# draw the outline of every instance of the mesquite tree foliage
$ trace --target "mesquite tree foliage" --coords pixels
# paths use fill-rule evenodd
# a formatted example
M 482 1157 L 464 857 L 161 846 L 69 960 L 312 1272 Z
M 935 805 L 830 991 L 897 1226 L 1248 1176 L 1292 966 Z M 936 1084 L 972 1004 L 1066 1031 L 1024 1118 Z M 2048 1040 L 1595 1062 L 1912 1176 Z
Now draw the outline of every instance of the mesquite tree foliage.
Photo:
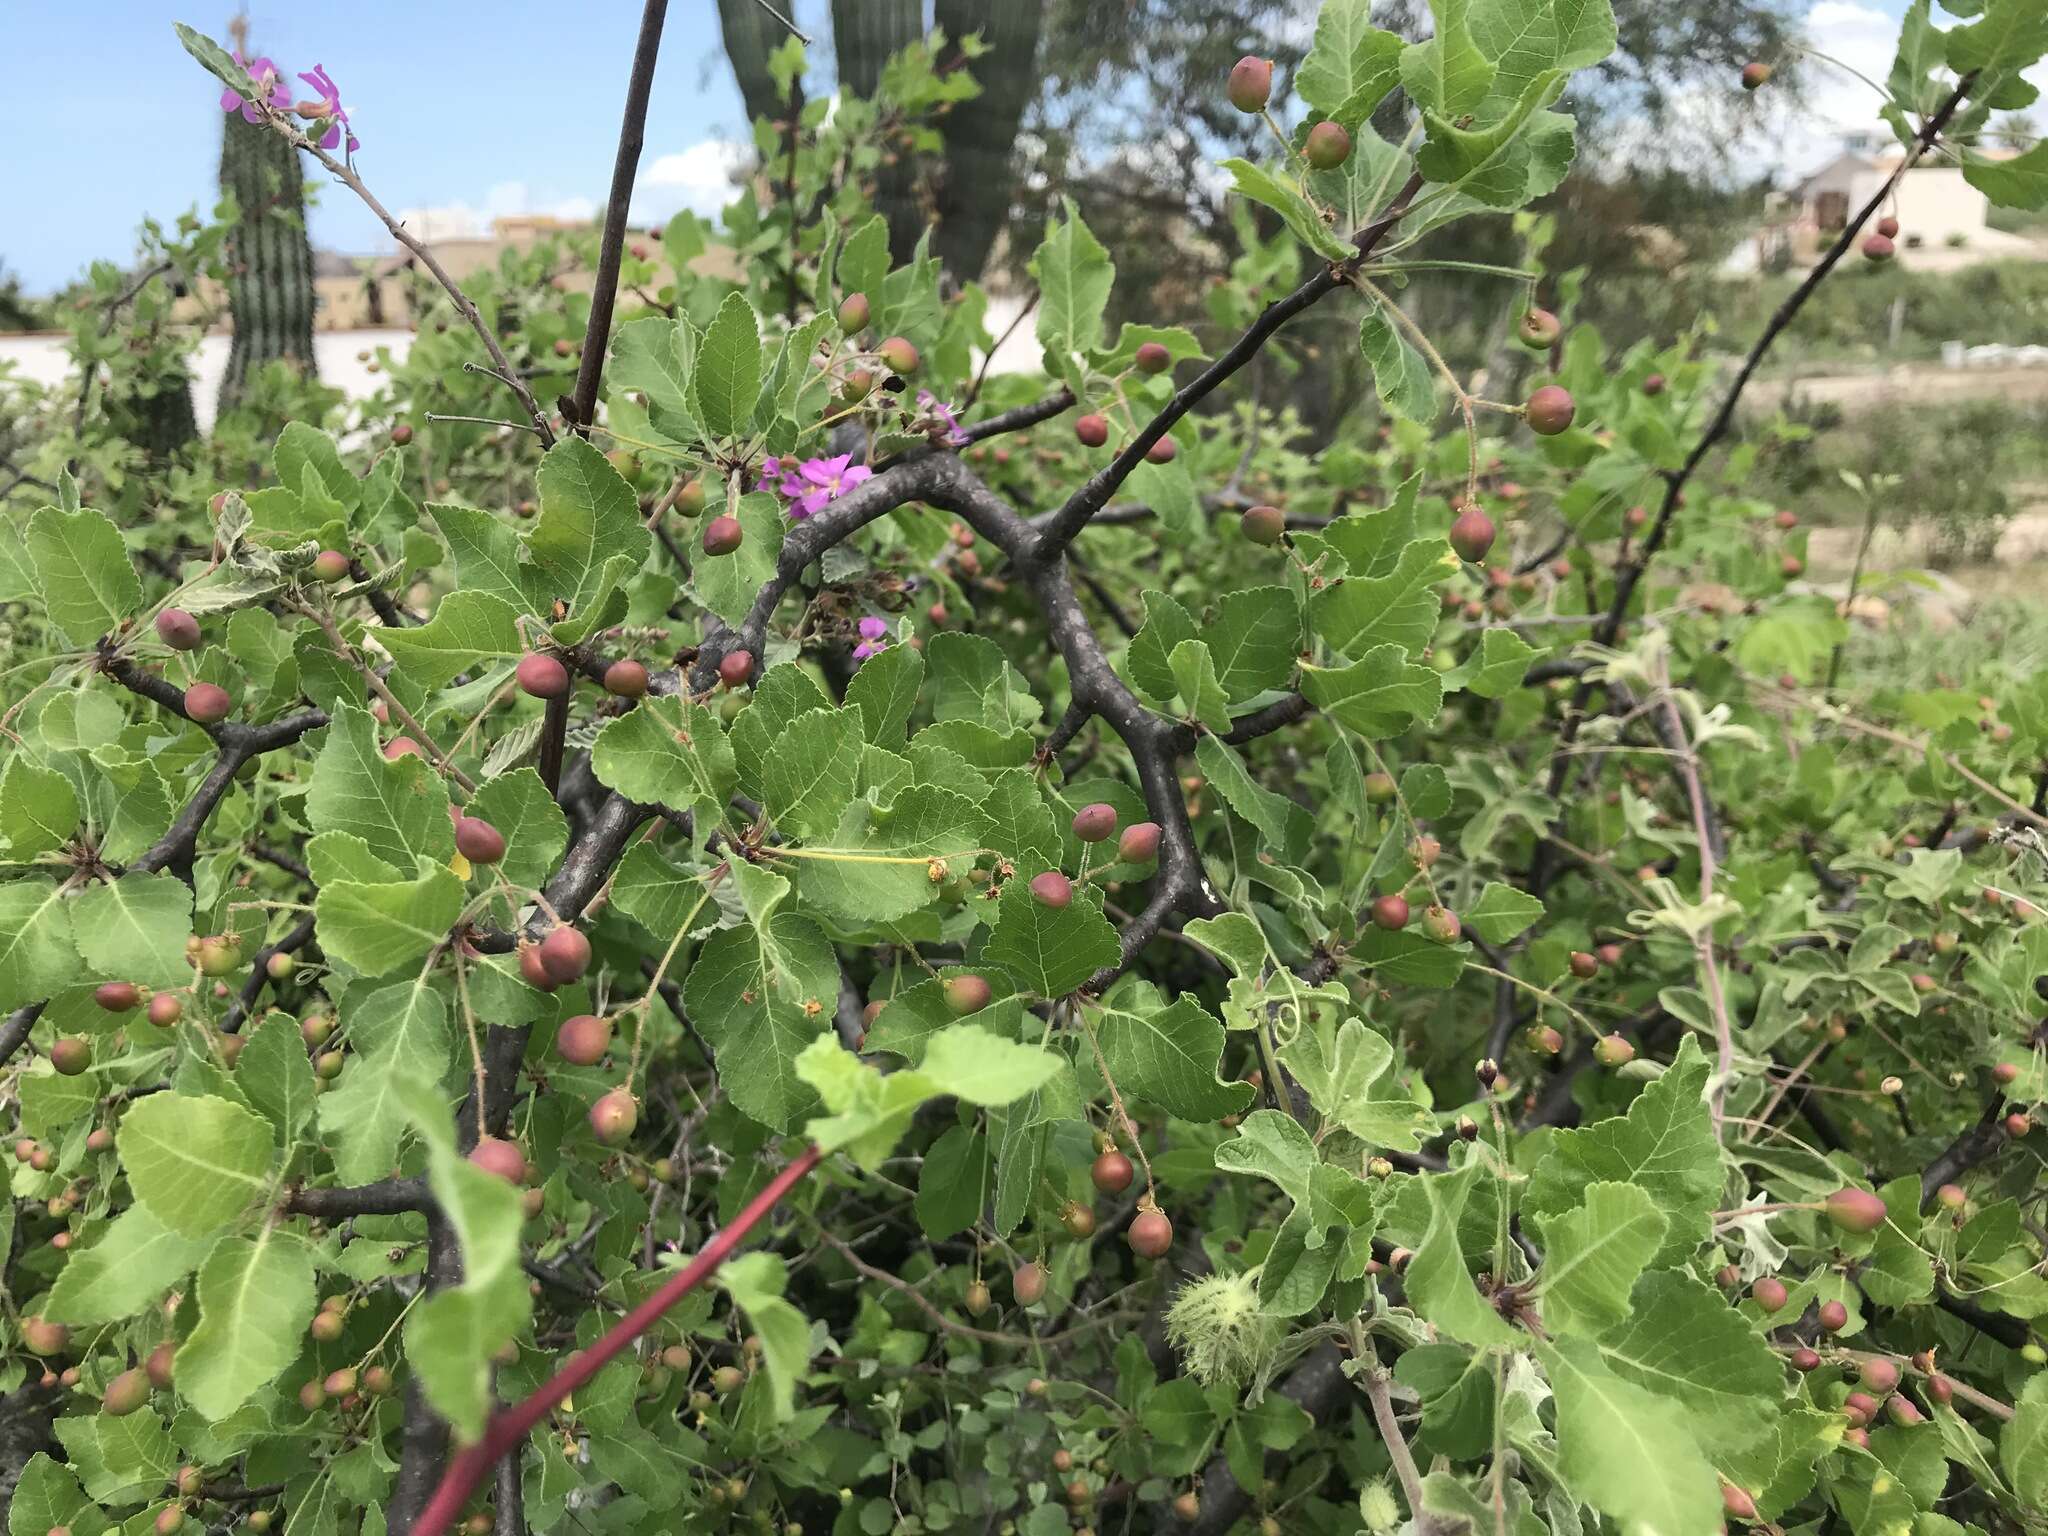
M 1882 194 L 1853 221 L 1727 382 L 1691 343 L 1612 354 L 1571 313 L 1583 275 L 1494 268 L 1537 372 L 1508 404 L 1468 392 L 1397 303 L 1408 242 L 1452 220 L 1513 214 L 1557 184 L 1573 147 L 1559 95 L 1615 42 L 1606 0 L 1443 0 L 1424 43 L 1376 30 L 1364 0 L 1329 0 L 1291 81 L 1248 57 L 1217 93 L 1272 124 L 1272 151 L 1223 166 L 1254 219 L 1206 331 L 1104 323 L 1117 262 L 1069 208 L 1032 258 L 1044 377 L 982 378 L 984 293 L 945 299 L 928 246 L 897 265 L 863 182 L 975 88 L 915 48 L 883 70 L 878 97 L 814 107 L 715 232 L 685 216 L 645 243 L 608 221 L 596 298 L 557 281 L 591 252 L 550 244 L 447 296 L 352 436 L 288 424 L 261 475 L 119 522 L 73 473 L 0 522 L 10 650 L 0 782 L 0 1058 L 15 1157 L 1 1223 L 8 1445 L 44 1438 L 13 1491 L 10 1536 L 248 1524 L 297 1532 L 1135 1529 L 1713 1534 L 1725 1520 L 1925 1533 L 2039 1524 L 2048 1496 L 2038 1135 L 2048 946 L 2048 680 L 2001 675 L 1911 694 L 1856 677 L 1834 601 L 1802 589 L 1798 517 L 1745 494 L 1746 451 L 1721 452 L 1742 382 L 1838 261 L 1887 254 Z M 1988 0 L 1945 30 L 1909 8 L 1885 110 L 1910 164 L 1938 153 L 2001 202 L 2041 202 L 2045 150 L 1990 161 L 1970 141 L 2048 43 L 2034 0 Z M 1390 427 L 1316 443 L 1240 388 L 1246 367 L 1358 338 Z M 218 45 L 181 33 L 240 109 L 367 198 L 333 85 L 290 111 Z M 660 4 L 640 36 L 623 142 L 639 141 Z M 743 257 L 738 279 L 699 273 L 710 233 Z

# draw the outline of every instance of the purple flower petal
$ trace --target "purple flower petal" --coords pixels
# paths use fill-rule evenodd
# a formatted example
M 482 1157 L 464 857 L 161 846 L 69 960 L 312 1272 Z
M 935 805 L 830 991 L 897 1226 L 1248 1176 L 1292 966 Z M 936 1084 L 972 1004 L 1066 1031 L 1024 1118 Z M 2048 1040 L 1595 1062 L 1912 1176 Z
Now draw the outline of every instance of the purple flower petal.
M 888 630 L 887 621 L 878 616 L 870 615 L 861 618 L 858 623 L 859 632 L 868 641 L 879 641 L 886 637 Z
M 805 494 L 798 503 L 802 515 L 807 517 L 822 511 L 832 498 L 831 491 L 821 488 Z
M 858 465 L 847 469 L 839 479 L 838 492 L 843 494 L 874 476 L 872 469 L 865 465 Z

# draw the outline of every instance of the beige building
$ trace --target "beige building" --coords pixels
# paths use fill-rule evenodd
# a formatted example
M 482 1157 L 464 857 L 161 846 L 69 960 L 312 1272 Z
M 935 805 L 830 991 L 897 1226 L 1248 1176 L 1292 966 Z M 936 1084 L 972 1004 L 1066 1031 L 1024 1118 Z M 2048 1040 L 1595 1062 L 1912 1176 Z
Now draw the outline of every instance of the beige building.
M 1884 212 L 1899 219 L 1899 251 L 1903 263 L 1921 270 L 1948 270 L 1994 260 L 2048 258 L 2048 245 L 1988 226 L 1990 202 L 1952 163 L 1923 163 L 1903 176 Z M 1850 140 L 1841 153 L 1783 194 L 1773 195 L 1768 224 L 1757 234 L 1754 256 L 1757 265 L 1808 266 L 1897 171 L 1904 153 L 1894 141 Z M 1987 147 L 1978 152 L 1989 158 L 2010 158 L 2016 151 Z

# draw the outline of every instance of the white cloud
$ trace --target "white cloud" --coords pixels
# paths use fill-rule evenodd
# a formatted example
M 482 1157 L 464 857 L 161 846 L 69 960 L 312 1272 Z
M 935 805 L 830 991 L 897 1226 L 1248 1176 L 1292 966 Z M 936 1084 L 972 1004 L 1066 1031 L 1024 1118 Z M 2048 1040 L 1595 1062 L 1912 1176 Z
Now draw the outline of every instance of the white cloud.
M 751 160 L 751 149 L 735 141 L 707 138 L 677 151 L 660 154 L 643 164 L 637 181 L 631 216 L 635 222 L 659 224 L 685 208 L 704 217 L 714 217 L 733 197 L 737 176 Z
M 399 217 L 410 233 L 427 240 L 485 237 L 491 233 L 494 219 L 518 215 L 544 215 L 570 222 L 587 222 L 597 217 L 597 204 L 589 197 L 538 198 L 524 181 L 507 181 L 489 187 L 479 208 L 464 201 L 401 210 Z

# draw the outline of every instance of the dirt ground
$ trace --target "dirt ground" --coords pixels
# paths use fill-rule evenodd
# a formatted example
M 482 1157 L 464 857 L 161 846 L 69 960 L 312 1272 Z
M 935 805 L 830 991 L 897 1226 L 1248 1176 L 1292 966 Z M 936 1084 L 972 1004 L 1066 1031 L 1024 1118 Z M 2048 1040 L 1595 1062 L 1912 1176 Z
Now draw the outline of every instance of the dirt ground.
M 1884 371 L 1859 374 L 1821 374 L 1763 379 L 1752 385 L 1747 397 L 1760 407 L 1773 410 L 1791 396 L 1853 408 L 1909 396 L 1917 402 L 1964 399 L 1994 394 L 2015 402 L 2048 397 L 2048 367 L 1982 368 L 1947 369 L 1933 363 L 1901 364 Z

